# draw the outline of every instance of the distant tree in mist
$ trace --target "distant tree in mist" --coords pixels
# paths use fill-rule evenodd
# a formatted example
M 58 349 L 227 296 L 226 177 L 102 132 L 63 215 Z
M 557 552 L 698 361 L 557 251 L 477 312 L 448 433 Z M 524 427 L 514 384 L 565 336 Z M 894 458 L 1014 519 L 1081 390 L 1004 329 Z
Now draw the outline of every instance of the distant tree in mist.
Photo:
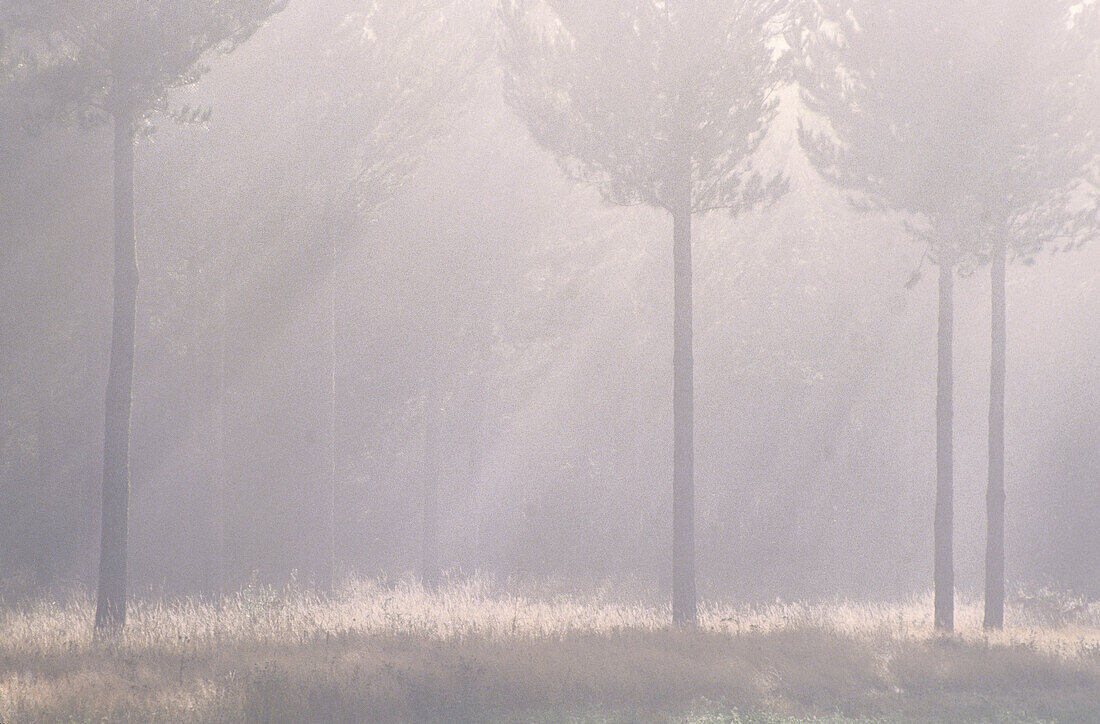
M 673 619 L 679 625 L 694 625 L 696 618 L 694 531 L 692 296 L 691 216 L 722 208 L 737 213 L 777 198 L 786 187 L 779 175 L 767 177 L 753 167 L 752 159 L 777 109 L 774 93 L 783 79 L 769 42 L 783 4 L 776 2 L 708 0 L 688 3 L 666 3 L 653 0 L 505 0 L 501 8 L 506 100 L 524 120 L 535 139 L 556 154 L 569 177 L 594 184 L 608 202 L 623 205 L 647 205 L 667 211 L 673 217 L 674 301 L 673 409 L 674 421 L 673 538 Z
M 379 212 L 417 170 L 432 141 L 446 134 L 475 87 L 476 74 L 486 56 L 487 11 L 480 0 L 416 0 L 409 2 L 360 3 L 352 1 L 315 3 L 309 16 L 316 27 L 326 28 L 328 43 L 311 72 L 317 73 L 313 108 L 317 114 L 301 147 L 305 163 L 305 185 L 319 190 L 308 213 L 323 222 L 326 251 L 331 269 L 329 305 L 329 388 L 328 543 L 326 587 L 332 586 L 336 572 L 336 551 L 338 375 L 338 266 L 340 242 L 352 238 L 364 220 Z M 431 462 L 438 448 L 426 440 L 424 486 L 424 578 L 435 576 L 436 494 L 437 462 Z M 425 400 L 424 415 L 438 409 L 438 402 Z M 424 380 L 425 390 L 439 389 L 435 380 Z M 426 436 L 437 427 L 430 420 L 424 423 Z M 442 351 L 431 350 L 431 358 L 443 356 Z M 434 376 L 442 373 L 432 367 L 426 374 Z
M 6 54 L 7 40 L 4 14 L 6 10 L 6 4 L 0 2 L 0 94 L 4 91 L 7 85 L 11 80 L 11 71 Z
M 939 312 L 936 422 L 937 472 L 935 519 L 935 626 L 948 630 L 954 628 L 953 509 L 953 284 L 956 265 L 977 248 L 977 217 L 968 180 L 979 174 L 984 154 L 980 141 L 984 135 L 971 106 L 978 88 L 960 63 L 967 42 L 965 8 L 948 3 L 907 1 L 854 3 L 830 0 L 804 3 L 801 79 L 809 108 L 827 120 L 827 130 L 805 129 L 800 137 L 808 155 L 828 180 L 861 193 L 874 206 L 912 213 L 928 225 L 913 228 L 928 246 L 927 258 L 939 266 Z
M 993 356 L 991 370 L 989 504 L 990 547 L 987 559 L 987 625 L 999 626 L 1003 615 L 1003 470 L 1004 260 L 1008 247 L 1023 256 L 1075 229 L 1084 228 L 1088 210 L 1076 205 L 1090 161 L 1091 130 L 1075 106 L 1082 93 L 1073 80 L 1085 47 L 1068 32 L 1069 3 L 916 1 L 858 2 L 815 0 L 803 4 L 801 80 L 810 110 L 825 122 L 822 128 L 809 123 L 800 132 L 804 149 L 827 179 L 854 192 L 865 210 L 890 209 L 909 214 L 909 230 L 928 247 L 924 258 L 939 266 L 939 310 L 937 401 L 937 484 L 935 526 L 935 625 L 949 631 L 954 625 L 952 398 L 953 277 L 956 267 L 967 271 L 993 258 Z
M 129 452 L 135 318 L 138 275 L 134 221 L 134 146 L 139 135 L 152 132 L 151 119 L 160 112 L 184 122 L 202 122 L 208 113 L 190 109 L 172 111 L 167 100 L 171 89 L 195 83 L 207 69 L 201 61 L 209 51 L 229 52 L 249 38 L 269 16 L 286 6 L 284 0 L 17 0 L 8 4 L 12 24 L 26 40 L 17 92 L 33 126 L 54 122 L 75 122 L 87 127 L 111 123 L 114 131 L 114 256 L 112 337 L 105 410 L 102 535 L 96 617 L 96 627 L 124 626 L 126 613 Z
M 1028 265 L 1042 248 L 1071 251 L 1100 233 L 1100 139 L 1097 135 L 1095 107 L 1088 107 L 1100 94 L 1100 12 L 1095 4 L 1025 0 L 1007 4 L 993 3 L 982 26 L 985 85 L 991 98 L 986 114 L 990 135 L 1002 144 L 990 146 L 1000 152 L 986 182 L 988 190 L 980 209 L 986 246 L 979 260 L 991 262 L 991 354 L 988 449 L 987 532 L 984 627 L 1000 629 L 1004 621 L 1005 390 L 1007 329 L 1006 306 L 1006 266 L 1010 254 Z

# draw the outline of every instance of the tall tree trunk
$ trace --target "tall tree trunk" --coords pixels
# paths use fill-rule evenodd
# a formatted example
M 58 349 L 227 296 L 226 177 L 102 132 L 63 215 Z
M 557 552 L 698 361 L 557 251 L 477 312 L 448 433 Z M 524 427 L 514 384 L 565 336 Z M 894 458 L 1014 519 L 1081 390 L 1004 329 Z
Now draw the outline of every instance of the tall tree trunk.
M 136 304 L 138 276 L 134 222 L 134 136 L 129 114 L 121 113 L 114 116 L 114 220 L 115 230 L 112 337 L 105 405 L 105 422 L 101 548 L 95 624 L 97 628 L 123 627 L 126 615 L 129 453 Z
M 941 259 L 939 278 L 938 366 L 936 423 L 937 429 L 937 484 L 935 514 L 934 611 L 935 628 L 952 632 L 954 621 L 953 523 L 953 295 L 954 265 Z
M 215 431 L 216 439 L 215 445 L 216 507 L 215 555 L 216 581 L 218 593 L 223 596 L 227 593 L 228 571 L 228 544 L 229 524 L 227 486 L 226 398 L 227 394 L 228 314 L 228 245 L 223 238 L 219 264 L 219 305 L 218 378 Z
M 696 595 L 694 549 L 693 414 L 692 291 L 691 208 L 691 175 L 689 161 L 687 171 L 681 180 L 680 201 L 674 216 L 674 356 L 673 360 L 674 376 L 673 403 L 674 429 L 673 530 L 673 621 L 675 625 L 690 627 L 696 624 Z
M 424 436 L 423 501 L 422 582 L 427 589 L 434 590 L 438 583 L 439 569 L 438 518 L 439 520 L 438 493 L 440 469 L 440 410 L 439 385 L 436 379 L 428 384 L 424 406 L 423 432 Z
M 331 238 L 331 273 L 328 316 L 329 315 L 329 406 L 328 412 L 329 424 L 328 436 L 329 440 L 327 514 L 327 526 L 325 587 L 330 593 L 334 590 L 336 582 L 336 518 L 337 496 L 336 472 L 337 462 L 337 375 L 338 365 L 337 342 L 337 269 L 339 237 L 334 233 Z
M 35 520 L 33 526 L 34 534 L 31 547 L 33 579 L 36 585 L 41 586 L 50 580 L 47 569 L 50 560 L 48 543 L 55 535 L 52 511 L 58 502 L 58 491 L 54 489 L 51 459 L 54 453 L 52 441 L 51 422 L 47 412 L 50 408 L 44 405 L 37 417 L 37 453 L 36 458 L 37 476 L 36 494 L 31 497 L 37 501 Z
M 991 348 L 988 453 L 987 527 L 984 628 L 999 629 L 1003 627 L 1004 611 L 1004 433 L 1006 354 L 1006 244 L 1001 240 L 994 245 L 991 269 Z

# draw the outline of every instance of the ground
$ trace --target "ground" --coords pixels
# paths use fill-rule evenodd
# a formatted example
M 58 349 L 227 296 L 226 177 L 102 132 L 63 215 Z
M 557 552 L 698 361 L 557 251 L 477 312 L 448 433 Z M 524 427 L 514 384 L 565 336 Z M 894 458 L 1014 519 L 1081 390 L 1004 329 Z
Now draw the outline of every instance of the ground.
M 431 595 L 413 582 L 349 580 L 331 597 L 293 588 L 279 591 L 254 586 L 220 600 L 146 598 L 135 600 L 124 633 L 96 637 L 91 628 L 92 604 L 80 595 L 61 603 L 39 599 L 4 602 L 0 609 L 0 722 L 484 722 L 870 722 L 1100 722 L 1100 607 L 1048 593 L 1019 599 L 1009 612 L 1010 628 L 990 635 L 981 630 L 979 606 L 963 601 L 957 613 L 958 633 L 942 636 L 931 630 L 929 595 L 894 605 L 844 603 L 704 604 L 698 631 L 670 630 L 668 610 L 657 603 L 619 600 L 612 585 L 586 594 L 560 595 L 482 579 L 460 579 Z

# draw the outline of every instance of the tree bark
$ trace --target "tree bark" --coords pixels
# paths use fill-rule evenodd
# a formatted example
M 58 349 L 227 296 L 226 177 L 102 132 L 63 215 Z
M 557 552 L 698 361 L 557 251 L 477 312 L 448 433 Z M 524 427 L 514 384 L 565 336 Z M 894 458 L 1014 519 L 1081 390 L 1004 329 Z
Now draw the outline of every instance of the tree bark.
M 988 629 L 999 629 L 1003 627 L 1004 613 L 1004 511 L 1005 500 L 1004 479 L 1004 433 L 1006 354 L 1006 246 L 1003 240 L 995 243 L 991 268 L 991 350 L 988 451 L 987 526 L 984 627 Z
M 337 344 L 337 278 L 338 236 L 333 234 L 331 238 L 331 272 L 329 301 L 329 377 L 329 428 L 328 432 L 329 442 L 327 513 L 328 534 L 326 544 L 325 589 L 330 592 L 334 590 L 336 582 L 336 516 L 337 494 L 336 472 L 337 462 L 337 375 L 338 367 Z
M 674 350 L 673 365 L 674 379 L 673 400 L 674 434 L 673 525 L 673 621 L 676 626 L 693 627 L 697 621 L 694 546 L 693 418 L 692 281 L 691 216 L 691 176 L 689 163 L 683 178 L 676 211 L 673 215 L 674 229 Z
M 134 136 L 129 114 L 119 113 L 114 116 L 114 259 L 112 337 L 105 405 L 105 421 L 101 548 L 95 625 L 97 629 L 124 626 L 126 616 L 129 454 L 136 305 L 138 278 L 134 221 Z
M 228 547 L 229 525 L 227 486 L 227 464 L 226 417 L 228 334 L 228 245 L 223 239 L 219 263 L 219 305 L 218 380 L 215 432 L 216 438 L 215 449 L 216 500 L 215 563 L 217 592 L 223 596 L 228 592 Z
M 438 384 L 429 384 L 424 407 L 424 443 L 423 522 L 422 579 L 424 586 L 433 591 L 438 584 L 439 570 L 438 518 L 438 494 L 440 467 L 439 441 L 440 435 L 440 401 L 438 393 Z
M 936 420 L 937 432 L 937 482 L 935 512 L 934 609 L 935 628 L 945 631 L 953 631 L 954 619 L 953 524 L 953 292 L 954 266 L 941 259 L 939 279 L 938 363 Z
M 56 504 L 58 491 L 54 489 L 53 471 L 51 460 L 54 454 L 52 440 L 51 423 L 47 412 L 49 408 L 44 406 L 37 416 L 37 450 L 36 458 L 37 468 L 36 503 L 31 550 L 33 579 L 36 585 L 40 586 L 49 581 L 51 577 L 46 569 L 49 567 L 49 542 L 55 533 L 51 504 Z

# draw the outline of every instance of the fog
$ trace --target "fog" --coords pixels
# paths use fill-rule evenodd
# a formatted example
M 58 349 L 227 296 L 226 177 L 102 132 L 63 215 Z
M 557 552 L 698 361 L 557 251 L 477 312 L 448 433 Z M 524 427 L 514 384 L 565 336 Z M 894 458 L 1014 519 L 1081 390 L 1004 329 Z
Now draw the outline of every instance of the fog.
M 1044 25 L 1018 21 L 1040 3 L 965 3 L 968 12 L 902 3 L 742 4 L 730 21 L 719 3 L 613 3 L 294 0 L 269 4 L 248 32 L 201 55 L 202 74 L 147 83 L 133 110 L 136 286 L 125 595 L 206 594 L 292 582 L 323 589 L 349 576 L 422 579 L 483 575 L 573 589 L 606 582 L 668 601 L 674 578 L 674 253 L 678 128 L 698 140 L 689 177 L 693 414 L 693 430 L 694 582 L 701 600 L 901 600 L 932 589 L 937 482 L 937 345 L 940 265 L 953 276 L 953 568 L 955 589 L 979 597 L 985 584 L 990 396 L 991 254 L 1007 243 L 1004 457 L 1004 573 L 1009 599 L 1043 587 L 1100 597 L 1100 247 L 1085 242 L 1097 233 L 1097 3 L 1055 4 L 1062 20 Z M 111 109 L 124 84 L 64 73 L 98 57 L 80 42 L 125 43 L 123 0 L 81 4 L 6 2 L 0 179 L 0 593 L 96 591 L 104 501 L 104 406 L 114 327 L 116 195 Z M 153 14 L 178 5 L 201 15 L 204 3 L 133 2 Z M 887 47 L 906 12 L 910 48 Z

